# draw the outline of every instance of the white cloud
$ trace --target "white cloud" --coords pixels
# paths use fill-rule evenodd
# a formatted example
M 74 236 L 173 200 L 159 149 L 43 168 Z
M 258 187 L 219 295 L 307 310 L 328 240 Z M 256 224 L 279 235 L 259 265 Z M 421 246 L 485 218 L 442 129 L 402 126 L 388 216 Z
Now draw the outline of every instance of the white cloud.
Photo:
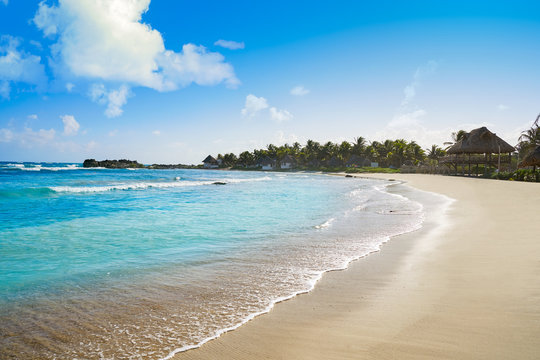
M 292 144 L 295 142 L 299 141 L 299 137 L 294 134 L 285 134 L 283 131 L 279 130 L 281 131 L 277 131 L 274 137 L 274 140 L 270 142 L 272 143 L 279 144 L 286 144 L 284 143 Z
M 11 89 L 10 82 L 22 82 L 34 85 L 38 88 L 44 87 L 47 81 L 45 74 L 44 67 L 41 63 L 41 57 L 33 55 L 18 50 L 21 41 L 11 36 L 5 35 L 0 37 L 0 97 L 9 98 Z
M 98 143 L 92 140 L 93 141 L 88 142 L 85 147 L 85 150 L 88 152 L 94 150 L 98 145 Z
M 286 110 L 280 110 L 274 107 L 272 107 L 268 110 L 270 110 L 271 117 L 278 122 L 281 122 L 289 120 L 293 118 L 292 114 Z
M 3 128 L 1 129 L 0 130 L 0 142 L 10 142 L 13 138 L 13 133 L 12 131 L 8 129 Z
M 141 22 L 142 16 L 148 9 L 151 0 L 114 0 L 106 1 L 84 0 L 63 0 L 56 6 L 50 6 L 41 1 L 33 20 L 36 26 L 47 36 L 56 37 L 53 56 L 58 68 L 64 69 L 73 76 L 102 81 L 110 81 L 151 88 L 160 91 L 170 91 L 195 83 L 201 85 L 213 85 L 223 82 L 230 86 L 236 86 L 239 82 L 231 65 L 225 62 L 221 54 L 207 51 L 204 47 L 191 44 L 185 44 L 179 53 L 166 49 L 160 32 Z M 111 109 L 110 115 L 118 113 Z
M 243 49 L 245 48 L 245 46 L 244 42 L 240 42 L 224 40 L 220 39 L 215 42 L 214 45 L 218 46 L 232 50 Z
M 23 132 L 14 135 L 24 147 L 32 147 L 35 145 L 44 145 L 50 143 L 55 138 L 56 132 L 53 128 L 48 130 L 42 129 L 35 131 L 29 127 L 25 127 Z
M 271 117 L 274 121 L 280 122 L 292 119 L 293 115 L 289 111 L 285 110 L 278 109 L 275 107 L 270 107 L 267 100 L 263 97 L 258 97 L 252 94 L 246 96 L 245 106 L 241 111 L 243 116 L 253 117 L 261 111 L 268 109 Z
M 33 120 L 37 120 L 38 118 L 37 114 L 31 114 L 27 116 L 28 119 Z
M 416 90 L 420 85 L 422 79 L 426 76 L 430 75 L 436 71 L 438 64 L 436 61 L 431 60 L 425 65 L 418 67 L 413 76 L 413 81 L 404 88 L 404 97 L 401 103 L 401 106 L 405 106 L 409 104 L 413 100 L 416 95 Z
M 63 120 L 62 121 L 64 126 L 64 135 L 76 135 L 80 127 L 80 124 L 75 120 L 74 116 L 70 115 L 64 115 L 59 117 Z
M 411 126 L 420 124 L 420 119 L 426 115 L 426 111 L 422 109 L 417 109 L 410 112 L 400 114 L 396 115 L 388 125 L 390 127 L 400 127 L 405 128 Z
M 48 130 L 42 129 L 35 131 L 29 127 L 24 127 L 24 130 L 19 132 L 15 132 L 9 129 L 4 128 L 0 130 L 0 142 L 6 142 L 17 141 L 21 145 L 25 147 L 31 148 L 35 145 L 45 145 L 50 143 L 54 140 L 56 132 L 53 128 Z
M 234 88 L 240 83 L 236 77 L 232 66 L 224 61 L 224 58 L 221 54 L 213 52 L 208 52 L 204 46 L 196 46 L 192 44 L 185 44 L 180 53 L 167 50 L 157 57 L 158 63 L 162 69 L 163 81 L 162 90 L 174 90 L 178 88 L 187 86 L 191 83 L 195 83 L 199 85 L 216 85 L 224 81 L 230 87 Z
M 252 94 L 248 94 L 246 98 L 245 105 L 241 112 L 243 116 L 247 116 L 252 117 L 260 111 L 265 109 L 269 107 L 267 100 L 263 97 L 258 97 Z
M 9 96 L 11 89 L 9 82 L 6 80 L 1 80 L 0 83 L 0 97 L 7 99 L 9 98 Z
M 152 130 L 152 134 L 158 136 L 162 133 L 158 130 L 154 130 L 153 132 Z
M 296 86 L 290 90 L 290 94 L 293 95 L 298 96 L 302 96 L 306 95 L 311 92 L 303 86 L 301 85 L 297 85 L 299 86 Z
M 504 111 L 509 109 L 509 106 L 503 104 L 499 104 L 498 106 L 497 104 L 497 110 L 500 111 Z
M 8 0 L 0 0 L 0 2 L 7 6 L 8 4 Z
M 90 87 L 89 94 L 91 100 L 102 105 L 108 105 L 105 111 L 105 115 L 110 118 L 116 117 L 120 116 L 123 112 L 122 108 L 127 102 L 127 98 L 131 96 L 131 92 L 128 86 L 122 85 L 116 90 L 107 90 L 104 84 L 94 84 Z
M 70 82 L 69 82 L 64 86 L 66 86 L 66 90 L 69 92 L 71 92 L 75 86 L 76 85 Z
M 118 132 L 118 130 L 117 129 L 110 131 L 108 134 L 108 136 L 112 137 L 116 136 L 116 135 Z

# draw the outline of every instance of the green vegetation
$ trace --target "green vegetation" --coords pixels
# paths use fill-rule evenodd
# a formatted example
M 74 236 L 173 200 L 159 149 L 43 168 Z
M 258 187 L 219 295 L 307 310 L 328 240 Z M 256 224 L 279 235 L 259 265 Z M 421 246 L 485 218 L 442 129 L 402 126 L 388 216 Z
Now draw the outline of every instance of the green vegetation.
M 434 144 L 427 152 L 414 141 L 409 142 L 403 139 L 389 140 L 382 142 L 373 141 L 369 145 L 363 137 L 358 137 L 352 142 L 344 141 L 340 143 L 327 142 L 323 144 L 309 139 L 304 147 L 298 142 L 291 145 L 287 144 L 280 146 L 269 144 L 266 149 L 256 149 L 252 152 L 244 151 L 237 156 L 233 153 L 219 154 L 217 158 L 223 168 L 228 167 L 235 169 L 251 169 L 259 167 L 264 159 L 274 161 L 277 169 L 287 155 L 295 161 L 295 168 L 307 170 L 336 171 L 343 171 L 356 167 L 358 172 L 372 172 L 377 168 L 379 173 L 383 169 L 390 168 L 397 169 L 404 165 L 418 165 L 424 163 L 428 158 L 435 161 L 445 154 L 443 150 Z M 366 168 L 373 163 L 377 163 L 379 167 L 371 168 Z
M 530 129 L 523 131 L 519 138 L 519 142 L 517 146 L 516 146 L 518 150 L 520 158 L 523 158 L 536 147 L 540 145 L 540 114 L 539 114 Z
M 508 172 L 492 173 L 491 178 L 495 179 L 504 180 L 517 181 L 536 182 L 540 182 L 540 170 L 535 171 L 527 169 L 520 169 L 512 172 Z

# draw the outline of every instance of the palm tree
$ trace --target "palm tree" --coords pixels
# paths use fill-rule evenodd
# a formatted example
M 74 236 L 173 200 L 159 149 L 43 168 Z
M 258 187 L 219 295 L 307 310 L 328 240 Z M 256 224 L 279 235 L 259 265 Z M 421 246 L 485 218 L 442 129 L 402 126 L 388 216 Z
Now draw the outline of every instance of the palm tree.
M 366 147 L 366 139 L 360 136 L 355 138 L 352 146 L 352 152 L 357 155 L 360 156 L 361 156 L 365 155 Z
M 345 141 L 343 141 L 339 146 L 337 150 L 338 156 L 339 157 L 341 161 L 346 161 L 349 157 L 351 154 L 352 146 L 349 142 Z
M 431 146 L 431 148 L 427 149 L 428 155 L 426 156 L 430 159 L 438 162 L 440 158 L 442 158 L 445 154 L 445 150 L 434 144 L 434 145 Z
M 248 151 L 245 151 L 241 153 L 238 158 L 238 164 L 239 164 L 245 167 L 252 165 L 254 165 L 255 161 L 255 158 L 253 154 Z
M 518 145 L 520 156 L 526 155 L 530 150 L 535 148 L 536 146 L 540 145 L 540 124 L 539 126 L 540 118 L 540 114 L 539 114 L 530 129 L 523 131 L 521 135 L 518 140 L 520 141 Z
M 456 132 L 452 132 L 451 137 L 452 137 L 452 141 L 450 142 L 444 142 L 443 145 L 446 145 L 445 151 L 446 150 L 459 141 L 462 140 L 467 133 L 465 130 L 459 130 Z

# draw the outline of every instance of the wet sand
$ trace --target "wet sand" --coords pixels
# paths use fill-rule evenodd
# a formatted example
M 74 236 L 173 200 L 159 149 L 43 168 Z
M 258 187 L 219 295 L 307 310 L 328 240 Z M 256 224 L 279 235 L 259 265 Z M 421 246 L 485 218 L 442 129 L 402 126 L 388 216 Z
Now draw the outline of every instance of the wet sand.
M 394 238 L 378 252 L 352 263 L 347 270 L 327 273 L 312 292 L 278 304 L 270 313 L 260 316 L 239 328 L 205 344 L 197 349 L 177 354 L 174 359 L 491 359 L 540 359 L 540 184 L 414 174 L 371 175 L 362 177 L 393 178 L 404 181 L 416 188 L 445 195 L 456 200 L 448 209 L 441 224 L 428 219 L 421 230 Z

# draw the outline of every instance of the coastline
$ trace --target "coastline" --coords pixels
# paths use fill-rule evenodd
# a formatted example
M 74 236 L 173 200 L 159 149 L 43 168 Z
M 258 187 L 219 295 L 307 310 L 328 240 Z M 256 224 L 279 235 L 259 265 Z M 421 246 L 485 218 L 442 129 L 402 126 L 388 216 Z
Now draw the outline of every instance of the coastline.
M 326 273 L 311 292 L 280 303 L 271 311 L 195 349 L 176 354 L 172 359 L 192 359 L 313 358 L 328 359 L 361 358 L 536 358 L 540 350 L 536 340 L 540 337 L 540 286 L 536 280 L 540 245 L 535 238 L 539 226 L 534 219 L 535 209 L 540 200 L 540 189 L 536 184 L 414 174 L 362 174 L 361 177 L 403 180 L 415 188 L 444 195 L 457 200 L 446 213 L 447 224 L 439 227 L 428 221 L 422 229 L 396 237 L 377 252 L 350 264 L 348 270 Z

